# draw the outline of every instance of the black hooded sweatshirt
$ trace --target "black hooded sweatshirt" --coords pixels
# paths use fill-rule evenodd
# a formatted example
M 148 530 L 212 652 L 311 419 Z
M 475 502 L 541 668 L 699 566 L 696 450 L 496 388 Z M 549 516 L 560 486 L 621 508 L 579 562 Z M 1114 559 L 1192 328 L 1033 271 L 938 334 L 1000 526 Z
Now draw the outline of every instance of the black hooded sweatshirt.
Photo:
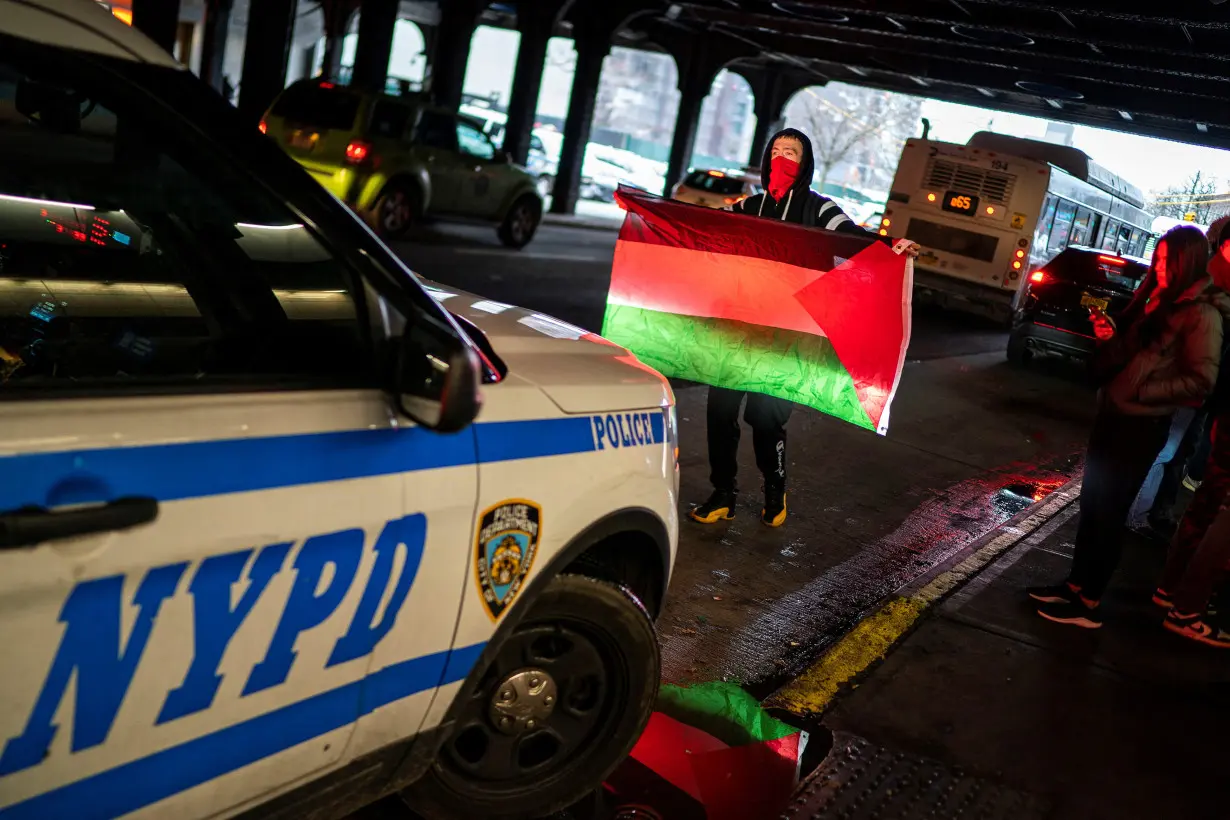
M 762 183 L 765 193 L 750 197 L 732 206 L 731 210 L 741 213 L 870 237 L 880 239 L 878 235 L 862 228 L 847 216 L 835 202 L 811 190 L 810 185 L 815 169 L 813 150 L 810 139 L 798 129 L 786 128 L 773 135 L 765 147 L 761 165 Z M 795 183 L 780 203 L 768 193 L 771 168 L 771 154 L 773 145 L 780 137 L 791 137 L 800 141 L 803 147 L 803 154 Z

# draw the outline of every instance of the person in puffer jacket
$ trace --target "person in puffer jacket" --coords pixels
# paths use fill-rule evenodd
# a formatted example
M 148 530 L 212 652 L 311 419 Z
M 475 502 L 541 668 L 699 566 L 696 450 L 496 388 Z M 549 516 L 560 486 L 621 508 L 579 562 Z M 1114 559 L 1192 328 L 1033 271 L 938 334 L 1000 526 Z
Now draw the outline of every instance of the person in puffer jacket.
M 1102 625 L 1099 604 L 1119 563 L 1126 517 L 1145 477 L 1165 443 L 1173 415 L 1179 408 L 1200 406 L 1213 389 L 1219 371 L 1223 334 L 1223 316 L 1230 316 L 1230 296 L 1214 286 L 1206 271 L 1210 250 L 1203 232 L 1192 226 L 1180 226 L 1170 231 L 1157 243 L 1150 272 L 1116 325 L 1105 313 L 1094 316 L 1094 327 L 1099 343 L 1091 359 L 1092 374 L 1099 385 L 1098 410 L 1088 444 L 1080 502 L 1080 518 L 1071 570 L 1065 583 L 1028 589 L 1029 596 L 1039 603 L 1038 614 L 1055 622 L 1096 629 Z

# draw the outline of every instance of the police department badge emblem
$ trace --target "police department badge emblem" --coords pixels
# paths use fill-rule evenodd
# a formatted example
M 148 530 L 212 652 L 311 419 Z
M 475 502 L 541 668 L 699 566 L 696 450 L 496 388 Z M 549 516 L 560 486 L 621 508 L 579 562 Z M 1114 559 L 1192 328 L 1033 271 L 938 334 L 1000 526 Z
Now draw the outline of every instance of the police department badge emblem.
M 475 568 L 478 586 L 489 615 L 493 621 L 512 603 L 532 565 L 539 541 L 541 518 L 541 507 L 533 502 L 512 498 L 490 508 L 480 517 L 476 542 Z

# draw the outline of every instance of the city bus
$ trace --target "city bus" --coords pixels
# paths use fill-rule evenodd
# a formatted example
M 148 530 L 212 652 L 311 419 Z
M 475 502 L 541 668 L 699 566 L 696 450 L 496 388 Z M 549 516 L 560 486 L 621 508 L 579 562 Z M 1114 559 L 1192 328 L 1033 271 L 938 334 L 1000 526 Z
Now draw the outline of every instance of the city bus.
M 1070 244 L 1089 246 L 1121 254 L 1141 256 L 1152 236 L 1152 217 L 1145 211 L 1142 191 L 1091 160 L 1085 153 L 1074 147 L 986 132 L 978 132 L 964 145 L 915 138 L 906 140 L 879 229 L 882 235 L 904 236 L 919 243 L 922 250 L 915 264 L 915 295 L 919 300 L 1007 321 L 1029 270 L 1044 264 Z

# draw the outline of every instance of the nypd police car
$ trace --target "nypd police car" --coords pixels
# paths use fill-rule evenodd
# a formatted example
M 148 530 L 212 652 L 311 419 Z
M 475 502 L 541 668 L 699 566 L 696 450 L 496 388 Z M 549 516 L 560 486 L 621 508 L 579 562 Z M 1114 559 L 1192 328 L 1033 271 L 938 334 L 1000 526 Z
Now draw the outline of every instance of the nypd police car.
M 427 817 L 530 817 L 563 807 L 600 782 L 634 744 L 652 707 L 660 671 L 653 619 L 661 605 L 677 543 L 677 456 L 673 397 L 666 381 L 623 349 L 547 316 L 417 280 L 361 223 L 216 94 L 92 0 L 0 0 L 0 646 L 0 818 L 211 817 L 335 817 L 396 792 Z

